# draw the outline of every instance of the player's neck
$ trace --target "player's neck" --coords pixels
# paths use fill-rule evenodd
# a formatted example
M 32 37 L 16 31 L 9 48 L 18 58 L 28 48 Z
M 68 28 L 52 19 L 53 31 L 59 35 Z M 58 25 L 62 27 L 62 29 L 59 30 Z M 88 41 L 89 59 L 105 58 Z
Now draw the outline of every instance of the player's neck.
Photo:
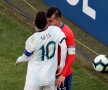
M 64 27 L 64 23 L 61 21 L 58 26 L 58 27 L 62 29 Z
M 36 32 L 40 32 L 44 31 L 49 27 L 47 26 L 43 29 L 41 29 L 35 28 Z
M 61 21 L 56 24 L 58 25 L 56 26 L 61 27 L 63 23 L 61 22 L 63 21 Z

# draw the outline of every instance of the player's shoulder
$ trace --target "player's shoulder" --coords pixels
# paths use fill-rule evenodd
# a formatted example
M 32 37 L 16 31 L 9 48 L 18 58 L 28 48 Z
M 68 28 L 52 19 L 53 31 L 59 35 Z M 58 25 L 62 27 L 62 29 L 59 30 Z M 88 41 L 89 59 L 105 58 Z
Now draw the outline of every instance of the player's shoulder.
M 64 28 L 63 26 L 62 31 L 66 34 L 73 34 L 73 31 L 68 25 L 64 24 Z
M 26 43 L 30 43 L 34 42 L 36 34 L 35 32 L 34 34 L 33 34 L 29 37 L 28 38 L 26 41 Z
M 48 28 L 50 29 L 61 30 L 58 26 L 49 26 Z
M 61 29 L 62 28 L 60 28 L 57 26 L 49 26 L 49 30 L 50 30 L 55 33 L 60 33 L 58 34 L 63 33 Z
M 66 24 L 64 24 L 64 29 L 66 29 L 68 31 L 72 31 L 72 29 Z

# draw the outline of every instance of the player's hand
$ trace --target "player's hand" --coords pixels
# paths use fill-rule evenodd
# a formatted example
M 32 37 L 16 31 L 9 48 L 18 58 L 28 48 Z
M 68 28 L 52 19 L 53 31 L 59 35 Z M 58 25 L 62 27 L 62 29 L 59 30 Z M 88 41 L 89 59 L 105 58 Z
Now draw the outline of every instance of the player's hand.
M 18 66 L 19 64 L 18 60 L 17 62 L 16 60 L 15 66 Z
M 65 76 L 60 75 L 56 80 L 55 83 L 58 88 L 60 88 L 61 85 L 64 87 Z
M 56 76 L 59 76 L 62 72 L 63 71 L 63 67 L 58 66 L 57 69 Z

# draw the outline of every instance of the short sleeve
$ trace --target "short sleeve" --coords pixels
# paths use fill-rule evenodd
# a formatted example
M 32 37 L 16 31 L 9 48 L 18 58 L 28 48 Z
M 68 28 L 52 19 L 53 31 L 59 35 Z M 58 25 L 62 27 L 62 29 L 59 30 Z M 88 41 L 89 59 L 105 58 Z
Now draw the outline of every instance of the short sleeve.
M 65 34 L 61 31 L 61 28 L 59 31 L 58 41 L 60 45 L 66 38 Z
M 28 38 L 25 44 L 27 44 L 25 46 L 25 50 L 29 52 L 30 53 L 34 52 L 36 46 L 35 41 L 35 40 L 34 36 L 32 36 Z

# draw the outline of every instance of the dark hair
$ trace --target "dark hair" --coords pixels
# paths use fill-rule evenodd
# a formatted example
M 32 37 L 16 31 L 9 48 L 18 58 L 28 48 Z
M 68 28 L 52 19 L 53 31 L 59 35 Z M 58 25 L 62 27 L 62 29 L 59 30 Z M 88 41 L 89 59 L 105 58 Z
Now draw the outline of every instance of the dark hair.
M 42 29 L 44 29 L 46 27 L 47 23 L 47 17 L 45 12 L 42 11 L 37 13 L 35 18 L 34 23 L 35 24 L 37 28 Z
M 49 18 L 53 15 L 55 15 L 55 18 L 61 18 L 62 14 L 61 16 L 61 12 L 59 8 L 55 7 L 50 7 L 47 12 L 47 18 Z

